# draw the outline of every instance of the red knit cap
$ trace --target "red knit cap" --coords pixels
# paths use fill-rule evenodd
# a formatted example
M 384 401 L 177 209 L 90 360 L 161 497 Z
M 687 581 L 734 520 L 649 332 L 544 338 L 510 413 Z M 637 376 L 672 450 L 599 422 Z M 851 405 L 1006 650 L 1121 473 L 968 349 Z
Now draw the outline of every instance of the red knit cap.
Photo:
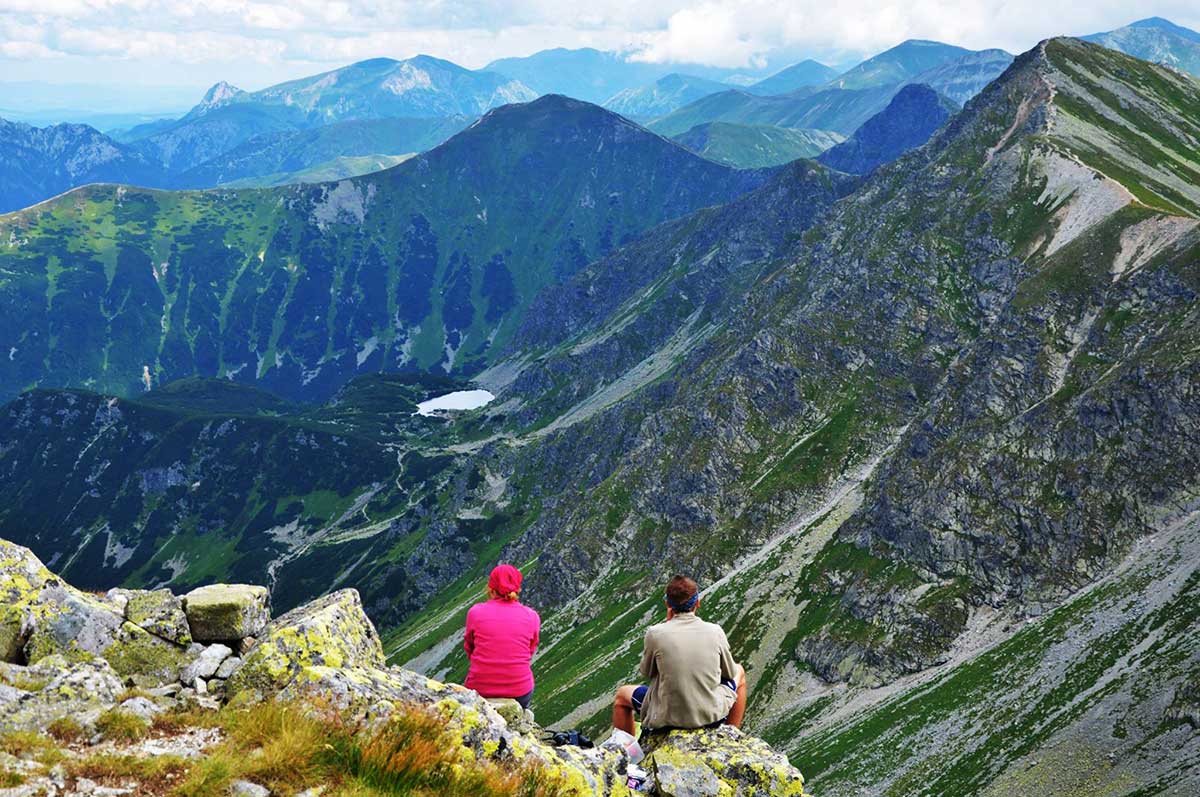
M 509 564 L 502 564 L 495 567 L 491 572 L 488 585 L 493 592 L 503 597 L 507 597 L 520 592 L 522 583 L 522 574 L 516 567 Z

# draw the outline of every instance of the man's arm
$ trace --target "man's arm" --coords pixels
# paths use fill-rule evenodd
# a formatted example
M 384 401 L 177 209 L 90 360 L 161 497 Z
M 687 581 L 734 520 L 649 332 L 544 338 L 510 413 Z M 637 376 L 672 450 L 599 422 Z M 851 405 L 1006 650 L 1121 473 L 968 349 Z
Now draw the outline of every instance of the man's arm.
M 641 677 L 645 680 L 649 680 L 653 678 L 657 675 L 656 662 L 656 647 L 652 633 L 649 629 L 644 636 L 644 648 L 639 670 Z
M 732 680 L 736 681 L 738 672 L 737 665 L 732 655 L 729 643 L 722 628 L 720 639 L 720 645 L 719 652 L 721 675 L 722 679 Z

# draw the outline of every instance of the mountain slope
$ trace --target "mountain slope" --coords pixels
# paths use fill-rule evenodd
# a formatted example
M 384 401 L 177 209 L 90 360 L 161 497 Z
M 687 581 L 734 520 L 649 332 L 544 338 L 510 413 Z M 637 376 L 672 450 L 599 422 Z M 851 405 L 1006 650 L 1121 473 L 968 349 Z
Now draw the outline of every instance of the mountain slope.
M 805 87 L 823 85 L 837 77 L 837 71 L 814 60 L 806 59 L 770 76 L 746 87 L 747 92 L 766 96 L 790 93 Z
M 961 103 L 968 99 L 1003 72 L 1013 58 L 999 49 L 974 52 L 926 42 L 909 42 L 866 62 L 823 86 L 802 88 L 790 94 L 775 96 L 757 96 L 745 90 L 732 90 L 705 97 L 648 123 L 650 128 L 665 135 L 676 136 L 697 125 L 715 121 L 830 130 L 848 136 L 886 106 L 905 84 L 925 84 Z
M 300 183 L 319 183 L 343 180 L 389 169 L 415 156 L 415 153 L 396 155 L 384 155 L 341 156 L 290 172 L 279 172 L 231 181 L 222 185 L 231 188 L 244 188 L 282 186 Z
M 493 556 L 540 500 L 530 494 L 493 502 L 508 491 L 503 473 L 476 452 L 500 426 L 495 418 L 476 411 L 457 421 L 412 416 L 417 401 L 466 386 L 455 378 L 424 373 L 410 376 L 364 375 L 352 380 L 322 407 L 298 406 L 229 380 L 180 380 L 132 400 L 78 391 L 38 390 L 24 393 L 4 408 L 0 432 L 0 535 L 30 544 L 50 558 L 58 551 L 79 551 L 78 556 L 57 560 L 62 569 L 89 586 L 106 582 L 194 584 L 221 571 L 272 585 L 275 606 L 290 606 L 326 589 L 332 572 L 358 586 L 372 615 L 394 625 Z M 512 348 L 531 353 L 559 335 L 561 326 L 583 323 L 632 298 L 646 279 L 661 279 L 662 290 L 637 297 L 651 309 L 612 339 L 635 335 L 643 347 L 657 346 L 694 313 L 693 301 L 724 313 L 754 280 L 767 253 L 788 244 L 858 182 L 808 161 L 780 169 L 766 184 L 731 205 L 709 208 L 661 226 L 535 302 Z M 616 356 L 588 373 L 570 376 L 556 392 L 564 402 L 624 360 Z M 46 508 L 47 491 L 75 497 Z M 701 246 L 701 250 L 679 251 L 679 243 Z M 496 409 L 520 417 L 520 406 Z M 338 472 L 323 482 L 319 473 Z
M 1160 63 L 1186 71 L 1195 76 L 1200 76 L 1200 33 L 1177 25 L 1163 18 L 1154 17 L 1138 21 L 1112 31 L 1084 36 L 1085 39 L 1145 60 Z
M 400 118 L 357 120 L 326 125 L 313 129 L 258 136 L 173 178 L 173 186 L 184 188 L 201 188 L 236 182 L 245 185 L 268 175 L 301 172 L 339 158 L 408 154 L 426 151 L 441 143 L 473 122 L 471 117 L 445 118 Z
M 363 61 L 328 72 L 266 88 L 252 93 L 232 95 L 224 105 L 252 104 L 263 106 L 283 106 L 300 109 L 309 123 L 396 117 L 429 117 L 476 116 L 501 105 L 534 99 L 536 94 L 518 81 L 492 71 L 472 71 L 442 59 L 421 55 L 400 61 L 384 58 Z
M 918 40 L 908 40 L 866 60 L 824 84 L 829 88 L 854 89 L 872 88 L 903 83 L 931 69 L 972 54 L 971 50 L 934 41 Z
M 652 84 L 619 92 L 606 100 L 603 104 L 606 108 L 629 118 L 643 118 L 663 115 L 702 97 L 727 90 L 728 86 L 714 81 L 676 73 L 672 73 L 659 79 Z
M 976 95 L 989 83 L 1000 75 L 1013 62 L 1013 56 L 1005 51 L 997 49 L 990 49 L 971 53 L 932 67 L 909 79 L 905 85 L 928 85 L 960 105 Z
M 161 169 L 138 153 L 86 125 L 62 124 L 41 128 L 0 119 L 0 212 L 8 212 L 31 205 L 80 185 L 93 182 L 123 182 L 137 185 L 160 186 L 166 178 Z
M 739 168 L 756 168 L 780 165 L 801 158 L 813 158 L 844 140 L 840 135 L 828 131 L 797 129 L 767 126 L 739 125 L 722 122 L 713 122 L 699 125 L 677 136 L 673 140 L 711 160 Z
M 228 153 L 256 137 L 280 135 L 341 122 L 401 118 L 441 119 L 477 116 L 500 105 L 531 100 L 537 95 L 519 82 L 492 72 L 467 70 L 452 63 L 425 55 L 400 61 L 382 58 L 359 62 L 332 71 L 272 86 L 255 92 L 245 92 L 223 83 L 216 84 L 188 114 L 168 126 L 158 123 L 128 132 L 122 139 L 175 172 L 187 171 Z M 329 157 L 369 153 L 339 152 Z
M 257 137 L 291 133 L 306 127 L 302 112 L 297 109 L 284 106 L 265 106 L 247 103 L 241 104 L 219 105 L 194 115 L 194 111 L 167 124 L 157 122 L 135 128 L 122 137 L 126 144 L 147 159 L 160 164 L 169 172 L 182 172 L 215 158 Z
M 893 161 L 908 151 L 922 145 L 957 109 L 952 101 L 940 95 L 930 87 L 920 84 L 908 84 L 898 93 L 884 110 L 867 121 L 847 140 L 821 153 L 817 160 L 830 167 L 851 174 L 866 174 L 881 165 Z
M 679 292 L 653 267 L 608 300 L 603 269 L 587 270 L 528 321 L 548 319 L 535 356 L 480 375 L 498 395 L 517 446 L 506 456 L 495 442 L 473 451 L 516 497 L 537 484 L 538 512 L 502 556 L 538 564 L 529 599 L 546 610 L 538 712 L 557 722 L 598 726 L 605 721 L 605 694 L 571 677 L 585 671 L 604 684 L 628 676 L 637 663 L 637 628 L 657 616 L 659 580 L 669 568 L 696 572 L 705 584 L 705 613 L 724 624 L 751 677 L 753 726 L 790 747 L 816 789 L 876 793 L 995 794 L 1097 774 L 1086 762 L 1113 756 L 1118 794 L 1190 792 L 1196 784 L 1197 738 L 1182 718 L 1200 668 L 1191 625 L 1200 465 L 1189 442 L 1200 418 L 1200 360 L 1192 335 L 1200 308 L 1200 225 L 1193 192 L 1163 168 L 1196 133 L 1200 86 L 1173 72 L 1073 40 L 1052 40 L 1026 54 L 921 148 L 881 169 L 801 235 L 767 247 L 751 287 L 724 311 L 700 302 L 704 284 Z M 468 594 L 465 581 L 388 638 L 394 657 L 436 672 L 462 670 L 453 638 Z M 713 250 L 703 228 L 660 248 L 686 272 Z M 604 297 L 599 314 L 554 309 L 586 296 Z
M 39 212 L 0 217 L 0 291 L 9 310 L 0 330 L 11 351 L 0 378 L 0 393 L 11 396 L 32 385 L 81 386 L 127 395 L 188 375 L 223 376 L 264 386 L 289 398 L 325 398 L 357 372 L 406 369 L 475 370 L 506 342 L 534 294 L 658 222 L 735 197 L 765 180 L 766 174 L 738 171 L 707 161 L 596 106 L 552 95 L 532 103 L 499 108 L 443 145 L 387 171 L 330 184 L 262 190 L 163 193 L 104 186 L 69 194 Z

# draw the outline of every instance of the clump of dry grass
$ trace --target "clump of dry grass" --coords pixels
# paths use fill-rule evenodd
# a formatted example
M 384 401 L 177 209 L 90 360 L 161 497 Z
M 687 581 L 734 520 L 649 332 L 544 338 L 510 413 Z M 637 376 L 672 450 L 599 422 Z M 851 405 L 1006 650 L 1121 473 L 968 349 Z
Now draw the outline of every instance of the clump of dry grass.
M 26 779 L 24 775 L 17 771 L 5 768 L 0 768 L 0 788 L 4 789 L 15 788 L 24 784 Z
M 387 723 L 372 732 L 348 725 L 334 713 L 270 703 L 244 710 L 222 712 L 221 724 L 228 738 L 195 764 L 175 791 L 178 797 L 222 797 L 233 780 L 247 779 L 280 794 L 292 794 L 320 783 L 340 797 L 416 797 L 561 797 L 565 792 L 542 767 L 534 765 L 517 766 L 474 760 L 448 732 L 439 717 L 416 708 L 398 710 Z
M 178 734 L 194 728 L 214 728 L 221 727 L 221 715 L 215 710 L 191 707 L 179 707 L 165 711 L 154 716 L 151 721 L 151 727 L 154 732 L 165 734 Z
M 373 733 L 360 733 L 335 739 L 331 744 L 333 759 L 339 769 L 375 793 L 391 795 L 477 795 L 481 797 L 560 797 L 564 792 L 544 768 L 532 764 L 507 766 L 488 761 L 475 761 L 463 756 L 461 744 L 448 734 L 440 717 L 418 709 L 398 710 L 388 722 Z
M 115 741 L 133 742 L 143 739 L 149 734 L 150 724 L 142 718 L 130 712 L 119 709 L 110 709 L 99 716 L 96 722 L 96 728 L 103 738 Z
M 51 722 L 47 727 L 48 734 L 60 743 L 69 744 L 80 742 L 89 736 L 87 730 L 75 718 L 67 716 L 59 718 Z
M 67 761 L 66 766 L 68 774 L 76 779 L 82 777 L 101 782 L 132 778 L 156 791 L 166 788 L 171 780 L 181 777 L 189 770 L 190 763 L 187 759 L 168 755 L 145 757 L 107 753 L 99 753 Z

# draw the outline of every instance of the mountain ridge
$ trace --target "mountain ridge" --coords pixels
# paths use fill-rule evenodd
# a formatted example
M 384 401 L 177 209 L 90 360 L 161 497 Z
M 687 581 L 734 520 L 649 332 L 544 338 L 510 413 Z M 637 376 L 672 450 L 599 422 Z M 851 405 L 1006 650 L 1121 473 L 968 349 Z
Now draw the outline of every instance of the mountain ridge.
M 498 107 L 442 145 L 388 170 L 335 183 L 256 190 L 151 193 L 118 187 L 78 189 L 48 206 L 0 217 L 0 257 L 30 275 L 44 292 L 23 293 L 14 279 L 3 286 L 14 310 L 6 333 L 14 349 L 4 381 L 10 394 L 36 383 L 105 386 L 125 396 L 139 393 L 145 380 L 170 381 L 185 375 L 232 376 L 278 391 L 286 397 L 327 396 L 359 370 L 476 369 L 510 335 L 519 314 L 541 286 L 560 279 L 651 225 L 753 188 L 769 175 L 717 165 L 600 107 L 550 95 L 527 104 Z M 63 229 L 87 244 L 71 257 L 79 264 L 62 287 L 56 281 Z M 114 226 L 85 226 L 77 200 Z M 518 191 L 499 190 L 501 174 L 527 174 Z M 108 310 L 108 300 L 135 309 L 136 325 Z M 90 335 L 115 336 L 103 353 L 90 348 Z M 600 202 L 608 211 L 601 217 L 591 210 Z M 348 274 L 340 292 L 333 287 Z

